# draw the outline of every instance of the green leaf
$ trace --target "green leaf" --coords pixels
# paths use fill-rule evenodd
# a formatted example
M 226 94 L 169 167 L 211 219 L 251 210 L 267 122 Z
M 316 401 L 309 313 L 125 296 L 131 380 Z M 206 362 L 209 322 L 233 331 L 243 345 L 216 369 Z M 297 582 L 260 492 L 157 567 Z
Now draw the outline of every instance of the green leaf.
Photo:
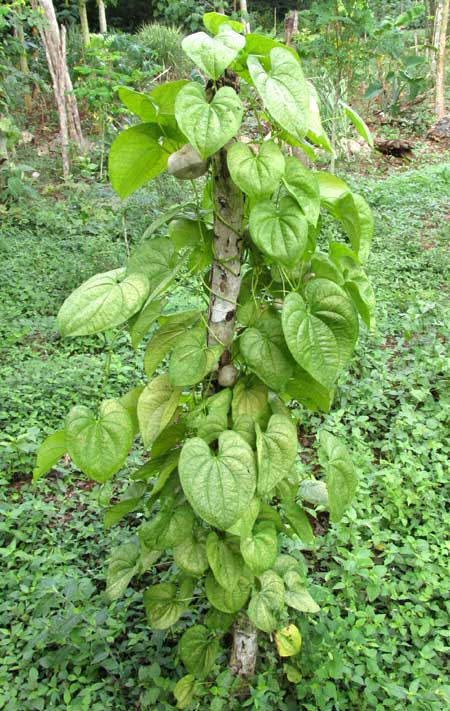
M 207 345 L 207 331 L 205 327 L 198 327 L 187 332 L 179 339 L 173 352 L 171 357 L 169 369 L 169 377 L 172 385 L 181 387 L 192 386 L 204 379 L 218 361 L 223 350 L 222 346 L 218 345 L 208 348 Z
M 298 654 L 301 648 L 302 640 L 301 634 L 296 626 L 291 624 L 278 631 L 275 634 L 275 641 L 277 646 L 278 652 L 281 657 L 289 657 Z
M 242 191 L 252 198 L 269 197 L 278 186 L 280 180 L 284 173 L 285 159 L 279 147 L 272 141 L 266 141 L 257 147 L 255 153 L 252 147 L 240 142 L 233 143 L 227 153 L 227 161 L 230 174 L 233 181 Z
M 123 494 L 120 501 L 107 509 L 104 515 L 104 524 L 106 529 L 110 528 L 124 518 L 129 513 L 140 507 L 147 488 L 145 482 L 137 482 L 130 485 Z
M 308 518 L 303 508 L 294 501 L 291 501 L 283 498 L 282 507 L 286 518 L 292 528 L 305 545 L 312 545 L 314 542 L 314 534 Z
M 313 144 L 322 148 L 331 154 L 334 154 L 333 148 L 323 127 L 320 115 L 319 102 L 319 98 L 314 86 L 310 82 L 306 82 L 309 90 L 309 119 L 308 130 L 306 134 L 307 139 Z
M 43 476 L 66 454 L 67 450 L 65 438 L 65 431 L 61 430 L 48 436 L 40 446 L 37 455 L 36 464 L 33 470 L 33 481 L 37 481 Z
M 266 71 L 257 57 L 252 55 L 248 57 L 247 64 L 252 79 L 263 101 L 266 110 L 277 123 L 296 138 L 300 139 L 307 133 L 309 122 L 309 91 L 303 73 L 300 62 L 287 48 L 281 48 L 275 47 L 270 52 L 271 69 Z
M 255 575 L 259 575 L 270 568 L 271 568 L 277 556 L 278 548 L 277 532 L 274 526 L 269 522 L 263 522 L 256 526 L 255 530 L 248 536 L 241 539 L 240 546 L 241 553 L 244 560 Z
M 268 403 L 268 391 L 266 386 L 262 383 L 253 378 L 241 378 L 236 384 L 233 389 L 232 412 L 233 420 L 242 415 L 247 415 L 264 427 L 269 418 L 270 411 Z
M 195 625 L 185 631 L 179 642 L 180 654 L 182 661 L 188 672 L 200 677 L 206 677 L 212 669 L 221 650 L 218 640 L 211 636 L 211 632 L 203 625 Z
M 293 197 L 302 209 L 308 222 L 316 227 L 320 213 L 320 196 L 319 185 L 314 173 L 306 168 L 295 156 L 286 158 L 286 167 L 283 182 L 291 197 Z
M 207 598 L 211 605 L 222 612 L 229 613 L 237 613 L 245 604 L 249 596 L 251 584 L 247 578 L 242 575 L 237 586 L 232 590 L 227 590 L 221 587 L 214 577 L 212 573 L 209 573 L 206 578 L 205 585 L 205 590 Z
M 228 529 L 228 532 L 234 535 L 242 537 L 249 536 L 252 530 L 259 513 L 260 507 L 260 500 L 256 498 L 253 498 L 243 515 Z
M 339 372 L 345 368 L 351 357 L 358 335 L 358 319 L 353 306 L 346 294 L 339 286 L 326 279 L 315 279 L 307 283 L 304 299 L 300 294 L 292 292 L 285 299 L 282 315 L 283 329 L 288 346 L 298 364 L 325 388 L 331 388 Z
M 127 588 L 131 580 L 138 571 L 138 564 L 140 553 L 140 549 L 138 545 L 134 543 L 128 543 L 112 549 L 106 580 L 106 596 L 112 601 L 119 599 L 123 594 Z
M 144 357 L 144 367 L 147 377 L 151 377 L 154 373 L 156 368 L 166 356 L 171 351 L 182 336 L 186 333 L 186 329 L 198 320 L 200 312 L 191 310 L 179 312 L 161 318 L 161 325 L 159 329 L 152 337 L 147 346 Z
M 334 389 L 325 387 L 313 378 L 302 368 L 298 367 L 295 371 L 292 379 L 287 383 L 286 388 L 287 393 L 301 404 L 313 411 L 318 411 L 329 412 L 334 399 Z
M 177 80 L 175 81 L 162 83 L 157 86 L 150 92 L 149 97 L 156 109 L 156 115 L 154 120 L 163 125 L 175 126 L 174 114 L 175 116 L 175 104 L 176 98 L 179 92 L 188 82 L 187 80 Z
M 75 465 L 89 477 L 100 483 L 107 481 L 121 468 L 125 461 L 131 448 L 133 440 L 133 427 L 131 419 L 127 411 L 118 400 L 107 400 L 102 403 L 97 416 L 84 406 L 75 406 L 66 417 L 65 430 L 65 435 L 67 450 Z
M 205 92 L 198 83 L 189 83 L 179 93 L 176 100 L 176 118 L 181 129 L 202 158 L 207 158 L 222 148 L 237 132 L 241 124 L 243 112 L 243 107 L 241 101 L 235 91 L 230 87 L 221 87 L 215 95 L 212 101 L 208 103 Z
M 147 300 L 150 302 L 159 297 L 168 287 L 172 282 L 186 259 L 186 255 L 180 259 L 170 239 L 164 237 L 143 241 L 133 253 L 128 262 L 127 273 L 132 273 L 136 272 L 145 274 L 149 280 L 150 288 L 150 294 Z
M 58 329 L 63 337 L 90 335 L 111 329 L 125 322 L 141 308 L 149 293 L 149 282 L 146 276 L 142 274 L 130 274 L 125 277 L 125 269 L 117 269 L 108 272 L 96 275 L 85 282 L 73 292 L 64 302 L 57 316 Z
M 195 576 L 201 576 L 208 568 L 208 561 L 205 543 L 199 535 L 199 530 L 197 533 L 188 537 L 173 549 L 174 560 L 178 566 L 188 574 Z
M 174 509 L 170 516 L 167 529 L 163 532 L 159 538 L 159 542 L 165 547 L 173 547 L 177 546 L 187 539 L 191 538 L 194 521 L 194 514 L 191 508 L 187 503 Z
M 331 173 L 323 172 L 319 172 L 314 174 L 318 182 L 321 199 L 328 202 L 333 202 L 350 193 L 350 189 L 344 181 Z
M 184 51 L 206 76 L 213 80 L 217 80 L 236 57 L 239 52 L 245 45 L 245 38 L 233 30 L 228 23 L 220 26 L 216 37 L 212 37 L 204 32 L 199 32 L 189 35 L 182 40 L 182 47 Z
M 320 611 L 320 608 L 305 588 L 300 586 L 294 586 L 294 588 L 285 592 L 285 601 L 287 605 L 303 613 L 315 613 Z M 287 576 L 287 577 L 289 581 L 289 576 Z
M 290 419 L 283 415 L 273 415 L 270 419 L 265 434 L 257 426 L 257 450 L 258 476 L 257 491 L 259 495 L 266 496 L 290 472 L 296 456 L 298 445 L 296 429 Z
M 134 114 L 140 118 L 144 122 L 149 122 L 151 123 L 157 121 L 156 115 L 157 117 L 156 107 L 148 95 L 134 90 L 126 86 L 122 86 L 117 88 L 118 95 L 123 104 Z
M 358 477 L 354 466 L 347 450 L 340 440 L 328 432 L 323 430 L 320 434 L 319 460 L 325 470 L 329 501 L 330 519 L 333 522 L 338 522 L 342 517 L 347 509 L 350 505 L 356 491 L 358 482 Z
M 182 249 L 188 247 L 195 247 L 202 243 L 203 237 L 202 229 L 206 234 L 206 227 L 203 222 L 199 224 L 198 220 L 195 220 L 182 217 L 171 221 L 169 225 L 169 236 L 177 249 Z
M 252 240 L 261 251 L 276 262 L 286 267 L 294 267 L 301 259 L 307 247 L 308 231 L 308 224 L 300 207 L 293 198 L 287 196 L 280 199 L 278 205 L 270 200 L 266 200 L 259 202 L 251 209 L 249 221 L 249 229 Z
M 197 681 L 193 675 L 189 674 L 180 679 L 175 686 L 173 693 L 177 703 L 176 709 L 186 709 L 193 702 L 197 689 Z
M 140 386 L 133 389 L 127 393 L 120 397 L 119 401 L 123 407 L 127 410 L 133 425 L 133 435 L 136 435 L 139 431 L 139 425 L 137 415 L 137 406 L 138 400 L 143 391 L 144 387 Z
M 238 435 L 231 431 L 224 431 L 219 438 L 218 453 L 212 452 L 207 444 L 200 438 L 189 439 L 183 446 L 179 466 L 180 479 L 185 495 L 198 515 L 213 526 L 223 530 L 229 528 L 239 519 L 252 499 L 256 486 L 256 472 L 253 452 L 248 444 Z
M 246 328 L 240 339 L 240 348 L 243 359 L 249 367 L 268 387 L 277 392 L 281 392 L 293 373 L 295 364 L 287 347 L 282 328 L 281 318 L 278 312 L 273 309 L 267 309 L 258 319 L 254 328 Z
M 282 580 L 277 574 L 270 570 L 268 570 L 259 577 L 260 591 L 255 590 L 252 594 L 248 608 L 248 614 L 249 618 L 257 628 L 269 634 L 275 630 L 277 626 L 277 616 L 283 608 L 284 604 L 284 585 Z
M 238 32 L 242 32 L 244 28 L 242 23 L 231 19 L 226 15 L 214 12 L 208 12 L 203 15 L 203 22 L 206 29 L 212 34 L 216 35 L 219 31 L 222 25 L 225 24 L 229 25 L 234 31 Z
M 144 123 L 125 130 L 116 137 L 111 145 L 108 168 L 111 185 L 121 199 L 125 199 L 146 183 L 166 170 L 169 152 L 164 149 L 160 142 L 162 134 L 161 129 L 155 123 Z
M 154 441 L 170 422 L 176 410 L 179 400 L 181 392 L 181 388 L 173 388 L 170 383 L 168 375 L 161 375 L 149 383 L 144 389 L 139 399 L 137 409 L 140 431 L 146 448 L 150 448 Z
M 229 630 L 235 619 L 235 615 L 227 613 L 222 612 L 212 607 L 211 607 L 206 614 L 204 620 L 206 626 L 211 630 L 215 632 L 220 632 L 223 634 Z
M 323 204 L 334 218 L 338 220 L 342 225 L 362 265 L 367 261 L 370 251 L 374 228 L 374 224 L 372 212 L 369 206 L 362 196 L 355 193 L 347 193 L 334 200 L 322 200 Z
M 341 100 L 339 100 L 340 105 L 344 108 L 345 113 L 359 134 L 369 145 L 372 149 L 374 146 L 373 138 L 369 129 L 364 121 L 358 113 L 351 107 Z
M 300 482 L 299 490 L 299 494 L 301 498 L 317 506 L 328 506 L 328 493 L 326 485 L 324 481 L 313 479 L 305 479 Z
M 149 624 L 152 629 L 166 629 L 174 624 L 188 608 L 190 602 L 192 598 L 194 587 L 194 582 L 189 579 L 185 579 L 181 584 L 179 589 L 172 583 L 163 583 L 149 587 L 145 592 L 143 599 Z
M 243 562 L 240 556 L 233 551 L 227 539 L 220 539 L 215 532 L 210 532 L 206 541 L 206 547 L 209 564 L 217 581 L 222 588 L 232 591 L 237 585 L 243 569 Z
M 175 423 L 161 432 L 161 433 L 153 443 L 151 453 L 152 451 L 152 458 L 160 457 L 170 450 L 174 449 L 183 439 L 186 432 L 186 426 L 182 423 Z
M 160 316 L 163 303 L 162 301 L 153 301 L 144 306 L 144 308 L 130 320 L 129 327 L 131 342 L 134 349 L 137 349 L 153 324 Z

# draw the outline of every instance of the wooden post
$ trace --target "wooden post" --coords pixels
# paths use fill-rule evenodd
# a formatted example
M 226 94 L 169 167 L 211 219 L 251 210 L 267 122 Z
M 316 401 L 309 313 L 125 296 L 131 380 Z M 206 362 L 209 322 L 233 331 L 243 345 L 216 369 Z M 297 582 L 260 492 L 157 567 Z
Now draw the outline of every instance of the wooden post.
M 445 116 L 445 63 L 446 53 L 447 31 L 448 25 L 450 0 L 444 0 L 442 10 L 442 14 L 438 44 L 438 52 L 436 69 L 435 106 L 435 115 L 437 122 Z
M 19 62 L 21 72 L 26 76 L 30 74 L 25 41 L 23 23 L 19 20 L 17 20 L 16 27 L 17 39 L 21 46 Z M 26 113 L 31 113 L 32 109 L 32 97 L 30 92 L 28 82 L 24 98 L 24 104 Z
M 290 12 L 287 16 L 285 20 L 285 43 L 288 47 L 293 45 L 292 38 L 294 36 L 298 33 L 298 12 L 299 11 L 295 10 Z

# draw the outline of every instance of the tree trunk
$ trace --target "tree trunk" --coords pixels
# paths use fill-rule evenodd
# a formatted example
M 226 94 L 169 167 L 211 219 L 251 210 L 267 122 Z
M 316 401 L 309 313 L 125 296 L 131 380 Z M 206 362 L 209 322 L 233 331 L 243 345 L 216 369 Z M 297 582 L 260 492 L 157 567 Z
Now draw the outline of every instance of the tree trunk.
M 439 45 L 443 16 L 445 0 L 437 0 L 435 7 L 433 27 L 432 38 L 431 43 L 434 49 L 431 50 L 431 60 L 430 65 L 432 74 L 435 75 L 437 67 L 437 60 L 439 49 Z
M 292 46 L 292 37 L 298 33 L 298 16 L 299 14 L 297 10 L 295 10 L 290 12 L 287 16 L 285 20 L 285 44 L 290 47 Z
M 102 34 L 106 34 L 107 32 L 107 25 L 106 12 L 104 0 L 98 0 L 99 20 L 99 25 L 100 33 Z
M 439 37 L 437 62 L 436 71 L 436 89 L 435 112 L 437 122 L 445 116 L 445 69 L 446 47 L 450 0 L 444 0 L 441 24 Z
M 30 0 L 34 9 L 40 7 L 46 20 L 39 29 L 43 44 L 52 81 L 59 122 L 63 170 L 64 177 L 68 177 L 70 171 L 69 148 L 69 139 L 73 141 L 81 151 L 85 147 L 78 110 L 78 109 L 66 63 L 66 32 L 64 27 L 58 28 L 54 6 L 52 0 Z
M 86 4 L 86 0 L 79 0 L 79 12 L 81 28 L 83 47 L 86 48 L 90 45 L 90 36 L 88 20 Z
M 234 338 L 235 317 L 241 282 L 241 261 L 243 245 L 243 233 L 244 201 L 243 194 L 231 180 L 227 165 L 227 151 L 225 146 L 214 158 L 214 191 L 215 195 L 214 254 L 210 283 L 211 293 L 208 320 L 209 330 L 208 345 L 217 343 L 227 346 L 219 362 L 218 379 L 220 385 L 224 384 L 228 369 L 223 371 L 231 362 L 231 353 L 228 347 Z
M 244 26 L 244 33 L 246 34 L 250 33 L 251 29 L 250 28 L 250 24 L 248 18 L 248 13 L 247 0 L 240 0 L 240 2 L 241 20 Z
M 17 34 L 17 39 L 21 46 L 19 62 L 20 70 L 24 76 L 28 76 L 30 72 L 27 55 L 23 25 L 22 21 L 18 21 L 16 26 Z M 27 82 L 27 88 L 24 97 L 24 105 L 27 113 L 31 113 L 32 109 L 32 97 L 29 90 L 28 79 Z
M 251 624 L 247 618 L 237 622 L 234 627 L 233 632 L 233 643 L 230 661 L 230 668 L 235 675 L 245 678 L 254 676 L 257 658 L 257 647 L 258 641 L 256 628 Z

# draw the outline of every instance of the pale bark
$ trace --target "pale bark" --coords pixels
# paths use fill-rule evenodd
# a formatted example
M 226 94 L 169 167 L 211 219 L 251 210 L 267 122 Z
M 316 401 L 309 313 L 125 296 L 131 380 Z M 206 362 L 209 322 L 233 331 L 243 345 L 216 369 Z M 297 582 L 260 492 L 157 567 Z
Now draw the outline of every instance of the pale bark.
M 208 319 L 209 331 L 208 344 L 212 345 L 218 343 L 226 347 L 219 364 L 218 379 L 222 368 L 230 364 L 231 354 L 229 350 L 234 334 L 236 310 L 241 283 L 241 260 L 243 244 L 243 235 L 244 199 L 242 193 L 232 181 L 229 175 L 225 147 L 213 158 L 214 174 L 215 212 L 214 235 L 214 254 L 210 283 L 211 293 Z
M 106 11 L 105 4 L 104 0 L 98 0 L 99 21 L 99 25 L 100 33 L 103 34 L 107 33 L 107 26 Z
M 79 11 L 81 30 L 83 46 L 85 48 L 89 47 L 90 41 L 90 35 L 86 4 L 86 0 L 79 0 Z
M 285 21 L 285 44 L 288 46 L 292 46 L 292 37 L 298 34 L 298 16 L 299 14 L 297 10 L 290 12 Z
M 68 177 L 70 171 L 69 148 L 69 140 L 73 141 L 80 150 L 84 150 L 84 144 L 77 104 L 67 66 L 66 57 L 66 31 L 64 27 L 59 28 L 52 0 L 31 0 L 32 6 L 36 9 L 40 7 L 47 22 L 40 27 L 40 32 L 52 81 L 59 122 L 63 170 L 64 177 Z
M 30 74 L 27 53 L 25 43 L 25 39 L 23 26 L 22 22 L 18 21 L 16 27 L 17 35 L 17 39 L 21 46 L 19 62 L 21 72 L 26 76 Z M 24 95 L 24 103 L 25 109 L 27 113 L 31 113 L 32 109 L 32 99 L 28 85 L 27 89 Z
M 430 64 L 432 73 L 436 73 L 440 37 L 444 8 L 445 0 L 437 0 L 435 6 L 433 28 L 432 38 L 431 43 L 434 49 L 431 52 L 431 60 Z
M 251 29 L 250 28 L 250 24 L 248 20 L 248 11 L 247 0 L 240 0 L 240 2 L 241 20 L 244 26 L 244 33 L 246 34 L 250 33 Z
M 437 62 L 436 71 L 436 85 L 435 116 L 438 121 L 444 117 L 445 113 L 445 63 L 446 53 L 447 31 L 448 25 L 450 0 L 444 0 L 441 24 L 439 37 Z
M 248 619 L 244 619 L 235 624 L 233 632 L 233 643 L 230 661 L 230 668 L 235 675 L 243 677 L 249 677 L 254 676 L 257 658 L 258 641 L 256 628 L 250 623 Z

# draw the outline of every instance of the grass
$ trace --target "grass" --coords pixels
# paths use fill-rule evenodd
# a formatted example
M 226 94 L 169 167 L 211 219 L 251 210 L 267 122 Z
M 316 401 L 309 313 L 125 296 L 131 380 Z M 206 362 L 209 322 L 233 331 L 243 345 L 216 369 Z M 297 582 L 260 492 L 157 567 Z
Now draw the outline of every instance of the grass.
M 322 608 L 321 615 L 296 619 L 304 636 L 301 655 L 283 666 L 267 640 L 248 701 L 235 702 L 229 690 L 232 681 L 226 671 L 213 678 L 198 706 L 202 711 L 249 708 L 263 710 L 375 711 L 400 707 L 416 711 L 441 711 L 450 703 L 450 680 L 446 665 L 449 653 L 448 548 L 449 502 L 448 462 L 450 454 L 448 261 L 450 164 L 442 162 L 387 177 L 350 178 L 375 209 L 377 229 L 370 269 L 378 300 L 378 330 L 362 337 L 350 376 L 341 383 L 333 410 L 325 419 L 299 412 L 305 447 L 313 446 L 311 435 L 322 421 L 346 438 L 361 476 L 356 505 L 339 525 L 331 527 L 308 559 L 313 593 Z M 139 584 L 129 589 L 123 600 L 108 606 L 104 596 L 105 561 L 111 548 L 128 537 L 128 523 L 104 532 L 97 490 L 65 467 L 34 489 L 27 478 L 39 436 L 55 428 L 73 401 L 93 402 L 103 374 L 102 340 L 96 337 L 63 342 L 56 336 L 54 316 L 62 300 L 84 277 L 119 264 L 124 254 L 122 208 L 104 187 L 72 187 L 57 200 L 51 194 L 28 207 L 12 207 L 0 225 L 1 275 L 6 297 L 2 302 L 0 408 L 5 476 L 0 486 L 0 543 L 4 566 L 2 580 L 5 592 L 0 603 L 0 708 L 9 711 L 56 710 L 85 711 L 175 708 L 171 689 L 184 672 L 175 652 L 178 633 L 151 632 L 144 623 Z M 161 181 L 154 191 L 140 193 L 127 208 L 129 240 L 136 240 L 151 217 L 177 197 L 174 182 Z M 116 394 L 139 382 L 141 377 L 124 335 L 115 352 L 108 393 Z M 173 297 L 179 301 L 189 296 L 177 287 Z

